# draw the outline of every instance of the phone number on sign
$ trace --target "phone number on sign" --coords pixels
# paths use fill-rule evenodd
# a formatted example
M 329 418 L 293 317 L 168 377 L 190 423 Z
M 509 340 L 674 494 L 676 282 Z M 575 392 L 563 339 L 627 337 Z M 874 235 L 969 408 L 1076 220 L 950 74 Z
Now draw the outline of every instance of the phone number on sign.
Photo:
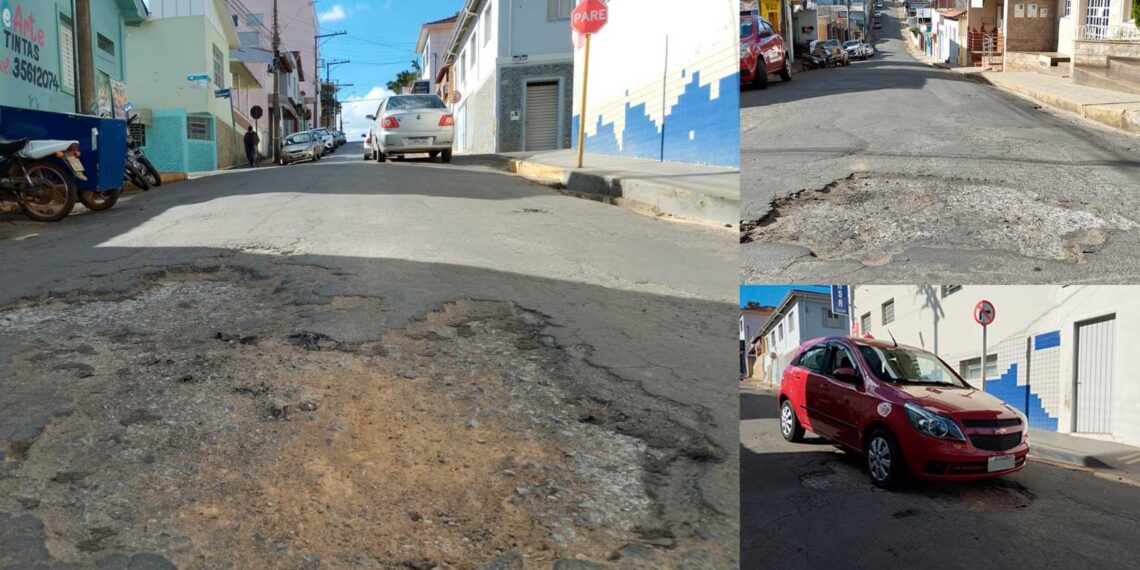
M 33 63 L 19 58 L 12 59 L 11 71 L 12 75 L 17 79 L 34 84 L 39 87 L 48 89 L 59 90 L 59 85 L 56 74 Z

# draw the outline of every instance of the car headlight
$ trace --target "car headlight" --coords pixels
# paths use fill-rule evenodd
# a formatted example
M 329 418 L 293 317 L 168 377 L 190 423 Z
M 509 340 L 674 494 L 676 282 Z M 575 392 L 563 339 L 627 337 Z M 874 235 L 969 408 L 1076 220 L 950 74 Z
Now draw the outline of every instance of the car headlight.
M 946 415 L 930 410 L 912 402 L 906 402 L 904 406 L 911 424 L 920 433 L 938 439 L 948 439 L 965 441 L 965 437 L 955 421 Z
M 746 44 L 741 44 L 740 47 L 740 57 L 743 58 L 747 57 L 750 53 L 750 47 Z

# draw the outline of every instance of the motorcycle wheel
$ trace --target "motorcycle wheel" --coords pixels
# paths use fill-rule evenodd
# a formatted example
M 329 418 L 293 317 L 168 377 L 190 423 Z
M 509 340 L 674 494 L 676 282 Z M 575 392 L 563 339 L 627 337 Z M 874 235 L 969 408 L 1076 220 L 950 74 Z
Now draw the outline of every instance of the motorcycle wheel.
M 126 179 L 142 191 L 148 191 L 150 187 L 146 180 L 134 166 L 128 164 L 125 168 Z
M 157 187 L 161 186 L 162 182 L 161 176 L 159 172 L 153 165 L 145 155 L 140 154 L 139 160 L 144 169 L 143 175 L 150 187 Z
M 40 194 L 35 197 L 28 195 L 32 188 L 21 188 L 17 194 L 17 201 L 22 211 L 31 219 L 43 222 L 53 222 L 61 220 L 72 211 L 77 197 L 76 185 L 71 175 L 64 169 L 53 162 L 46 160 L 32 161 L 24 166 L 33 183 L 39 187 Z
M 112 207 L 117 201 L 123 189 L 119 188 L 101 192 L 97 191 L 78 191 L 78 199 L 84 206 L 90 210 L 97 211 L 106 210 Z

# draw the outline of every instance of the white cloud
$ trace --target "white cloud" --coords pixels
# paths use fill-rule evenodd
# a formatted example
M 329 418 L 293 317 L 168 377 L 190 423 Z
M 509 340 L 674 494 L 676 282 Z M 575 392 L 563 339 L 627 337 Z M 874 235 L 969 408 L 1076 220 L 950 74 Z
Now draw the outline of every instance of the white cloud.
M 382 86 L 374 86 L 364 95 L 346 97 L 342 102 L 342 113 L 344 121 L 344 130 L 348 141 L 362 141 L 361 135 L 367 133 L 372 123 L 365 116 L 375 112 L 381 99 L 393 93 Z
M 346 12 L 343 6 L 339 4 L 335 4 L 328 11 L 320 14 L 318 18 L 320 22 L 331 22 L 345 19 L 347 16 Z

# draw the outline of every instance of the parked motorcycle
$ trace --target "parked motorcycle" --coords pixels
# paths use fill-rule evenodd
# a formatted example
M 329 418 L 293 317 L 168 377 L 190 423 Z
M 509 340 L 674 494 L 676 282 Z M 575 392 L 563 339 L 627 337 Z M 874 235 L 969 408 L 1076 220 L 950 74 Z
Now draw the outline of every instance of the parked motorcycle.
M 801 60 L 801 65 L 803 70 L 819 69 L 836 67 L 839 63 L 828 50 L 818 50 L 815 52 L 809 52 L 804 55 Z
M 125 178 L 144 191 L 162 184 L 160 173 L 144 154 L 137 140 L 129 132 L 129 126 L 138 122 L 138 115 L 131 115 L 128 120 L 128 146 Z
M 79 151 L 78 140 L 8 140 L 0 138 L 0 194 L 11 195 L 29 218 L 38 221 L 52 222 L 61 220 L 70 213 L 77 198 L 76 179 L 85 180 L 82 164 L 78 161 Z

